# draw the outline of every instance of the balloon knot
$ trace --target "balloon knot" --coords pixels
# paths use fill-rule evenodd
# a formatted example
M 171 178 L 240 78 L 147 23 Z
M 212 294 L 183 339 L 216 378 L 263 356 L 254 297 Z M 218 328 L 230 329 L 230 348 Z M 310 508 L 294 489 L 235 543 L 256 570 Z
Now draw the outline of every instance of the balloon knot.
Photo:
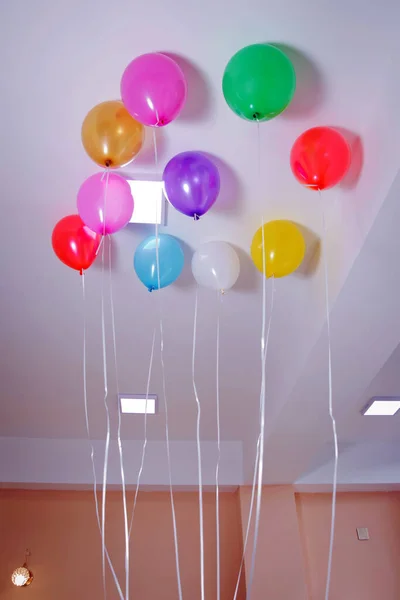
M 260 113 L 256 112 L 254 113 L 253 114 L 253 118 L 255 121 L 259 121 L 260 115 Z
M 83 269 L 79 269 L 81 270 L 79 272 L 82 277 L 83 275 Z
M 194 220 L 197 221 L 200 219 L 199 215 L 197 215 L 196 212 L 193 216 Z
M 156 288 L 152 287 L 149 287 L 148 290 L 150 293 L 154 291 L 153 290 Z
M 220 290 L 221 295 L 225 295 L 225 290 L 223 289 Z
M 107 159 L 105 162 L 105 167 L 108 168 L 111 166 L 112 162 L 110 159 Z

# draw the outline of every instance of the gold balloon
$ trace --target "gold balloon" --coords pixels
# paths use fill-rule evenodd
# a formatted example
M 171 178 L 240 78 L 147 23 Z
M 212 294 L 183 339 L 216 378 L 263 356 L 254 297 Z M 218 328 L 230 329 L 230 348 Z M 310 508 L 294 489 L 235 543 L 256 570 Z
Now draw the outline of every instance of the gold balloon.
M 87 153 L 94 162 L 103 167 L 118 168 L 131 162 L 141 149 L 144 141 L 144 127 L 129 114 L 121 101 L 108 101 L 96 105 L 87 115 L 82 125 L 81 137 L 83 145 Z
M 304 239 L 300 230 L 293 222 L 285 220 L 277 220 L 268 222 L 264 226 L 264 238 L 265 270 L 267 278 L 273 276 L 277 278 L 283 277 L 292 273 L 299 267 L 303 260 L 306 247 Z M 251 250 L 251 255 L 254 263 L 259 270 L 263 273 L 263 239 L 262 228 L 260 227 L 255 234 L 252 241 Z

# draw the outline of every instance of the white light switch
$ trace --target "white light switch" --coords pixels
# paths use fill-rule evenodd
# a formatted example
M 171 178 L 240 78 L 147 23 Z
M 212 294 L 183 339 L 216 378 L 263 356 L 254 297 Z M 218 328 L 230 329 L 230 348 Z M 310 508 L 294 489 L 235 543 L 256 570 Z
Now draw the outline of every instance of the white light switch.
M 363 541 L 369 540 L 369 535 L 368 528 L 356 528 L 358 540 Z

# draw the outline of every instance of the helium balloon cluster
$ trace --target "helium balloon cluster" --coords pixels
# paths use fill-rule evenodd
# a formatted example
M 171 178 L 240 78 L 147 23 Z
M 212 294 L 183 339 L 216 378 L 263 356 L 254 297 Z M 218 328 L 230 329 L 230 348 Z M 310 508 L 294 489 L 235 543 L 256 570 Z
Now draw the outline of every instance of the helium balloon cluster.
M 294 96 L 296 85 L 295 71 L 289 58 L 278 48 L 269 44 L 255 44 L 243 48 L 230 59 L 223 75 L 222 87 L 225 100 L 234 113 L 245 120 L 258 122 L 267 121 L 281 114 L 290 104 Z M 331 127 L 315 127 L 306 131 L 296 139 L 290 154 L 290 163 L 293 174 L 302 185 L 316 191 L 321 191 L 334 186 L 340 182 L 348 171 L 351 160 L 351 153 L 348 143 L 339 131 Z M 251 246 L 251 256 L 256 267 L 267 276 L 283 277 L 295 271 L 303 261 L 305 250 L 305 242 L 300 230 L 293 222 L 283 220 L 268 222 L 255 233 Z
M 163 128 L 177 118 L 186 101 L 187 85 L 183 71 L 172 58 L 160 53 L 149 53 L 136 58 L 126 67 L 121 80 L 121 100 L 104 101 L 91 109 L 84 119 L 81 131 L 82 143 L 87 155 L 103 170 L 85 179 L 77 192 L 77 213 L 63 218 L 53 227 L 52 242 L 54 252 L 63 263 L 81 273 L 90 267 L 98 253 L 102 236 L 116 233 L 130 222 L 134 209 L 134 199 L 128 182 L 114 171 L 132 162 L 143 147 L 146 127 Z M 282 113 L 290 104 L 295 93 L 296 77 L 293 65 L 284 52 L 271 44 L 253 44 L 238 51 L 227 64 L 222 81 L 222 91 L 228 105 L 240 118 L 255 122 L 269 121 Z M 290 153 L 290 163 L 293 174 L 302 185 L 320 191 L 338 184 L 348 170 L 351 158 L 349 146 L 340 132 L 332 127 L 313 127 L 298 137 Z M 170 204 L 181 213 L 197 220 L 208 212 L 217 200 L 221 184 L 217 167 L 204 152 L 188 151 L 176 155 L 167 163 L 163 174 L 164 192 Z M 265 224 L 255 233 L 250 251 L 254 264 L 265 276 L 284 277 L 299 268 L 305 253 L 305 242 L 299 227 L 287 220 L 276 220 Z M 145 239 L 137 248 L 134 257 L 134 268 L 138 277 L 150 291 L 168 286 L 178 278 L 184 267 L 184 253 L 178 240 L 171 235 L 162 234 Z M 199 284 L 214 290 L 227 290 L 236 283 L 240 269 L 239 257 L 233 247 L 221 240 L 202 244 L 195 252 L 192 261 L 193 276 Z

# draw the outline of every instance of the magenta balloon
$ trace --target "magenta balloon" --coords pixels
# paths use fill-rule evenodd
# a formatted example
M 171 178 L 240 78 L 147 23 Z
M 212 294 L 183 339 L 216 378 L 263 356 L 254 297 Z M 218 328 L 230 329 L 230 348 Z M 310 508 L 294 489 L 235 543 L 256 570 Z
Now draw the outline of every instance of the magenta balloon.
M 78 192 L 77 201 L 78 213 L 85 224 L 94 232 L 100 234 L 111 234 L 116 232 L 123 228 L 130 220 L 133 212 L 134 202 L 129 184 L 125 179 L 114 173 L 105 172 L 93 175 L 84 181 Z
M 220 179 L 218 170 L 214 163 L 205 155 L 200 152 L 184 152 L 177 155 L 170 160 L 166 166 L 163 174 L 164 190 L 169 202 L 179 211 L 186 215 L 194 217 L 196 220 L 210 209 L 216 200 L 220 189 Z
M 138 121 L 144 125 L 158 127 L 165 126 L 177 117 L 186 100 L 187 86 L 185 78 L 181 69 L 173 59 L 160 53 L 150 53 L 139 56 L 130 63 L 125 70 L 121 82 L 121 95 L 123 103 L 130 114 Z

